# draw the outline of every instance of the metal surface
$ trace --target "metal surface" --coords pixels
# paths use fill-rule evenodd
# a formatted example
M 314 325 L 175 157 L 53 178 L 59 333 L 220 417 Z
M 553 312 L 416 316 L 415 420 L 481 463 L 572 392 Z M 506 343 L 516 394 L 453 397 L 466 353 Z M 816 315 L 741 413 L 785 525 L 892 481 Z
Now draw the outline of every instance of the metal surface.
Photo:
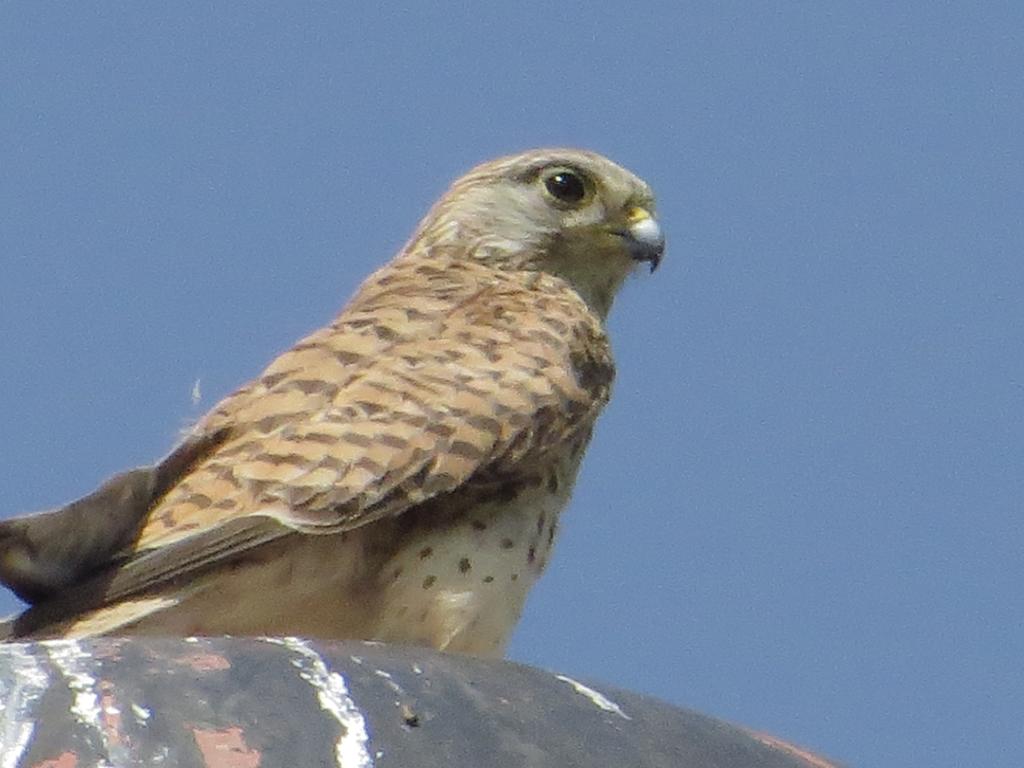
M 571 766 L 669 768 L 828 768 L 832 763 L 777 740 L 636 694 L 582 683 L 560 675 L 516 664 L 362 643 L 317 643 L 295 638 L 103 639 L 0 645 L 0 768 L 82 768 L 86 766 L 215 766 L 226 768 L 341 766 L 359 768 Z

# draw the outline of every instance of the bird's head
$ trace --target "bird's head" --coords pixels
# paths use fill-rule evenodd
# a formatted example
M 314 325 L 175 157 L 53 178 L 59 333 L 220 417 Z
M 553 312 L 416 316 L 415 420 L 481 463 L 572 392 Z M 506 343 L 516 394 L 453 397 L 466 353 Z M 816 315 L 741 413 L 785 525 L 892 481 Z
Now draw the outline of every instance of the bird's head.
M 654 216 L 654 198 L 648 185 L 632 173 L 597 153 L 570 149 L 542 149 L 501 158 L 480 165 L 457 180 L 423 220 L 411 244 L 413 250 L 432 255 L 447 254 L 472 259 L 500 269 L 548 272 L 567 280 L 594 309 L 604 316 L 623 280 L 639 262 L 656 268 L 664 252 L 664 236 Z

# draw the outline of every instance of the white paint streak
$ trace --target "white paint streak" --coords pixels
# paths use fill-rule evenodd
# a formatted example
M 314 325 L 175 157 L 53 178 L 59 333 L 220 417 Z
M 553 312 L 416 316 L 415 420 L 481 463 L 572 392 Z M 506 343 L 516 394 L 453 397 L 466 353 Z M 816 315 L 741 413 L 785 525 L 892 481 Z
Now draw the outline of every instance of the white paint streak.
M 614 713 L 627 720 L 632 720 L 618 705 L 599 692 L 569 677 L 562 675 L 555 675 L 556 679 L 567 683 L 571 685 L 577 694 L 583 695 L 591 701 L 597 707 L 605 711 Z
M 391 674 L 384 670 L 375 669 L 373 674 L 385 680 L 386 685 L 395 693 L 399 695 L 404 695 L 405 692 L 401 685 L 396 682 Z
M 4 671 L 10 671 L 10 677 L 0 677 L 0 768 L 15 768 L 19 765 L 34 731 L 34 707 L 48 687 L 49 677 L 44 666 L 39 663 L 33 654 L 25 651 L 25 644 L 13 643 L 3 645 L 2 654 Z
M 51 640 L 40 643 L 45 649 L 51 661 L 62 672 L 72 696 L 71 713 L 81 725 L 94 731 L 105 752 L 108 745 L 106 736 L 103 726 L 102 713 L 96 679 L 90 674 L 91 667 L 95 665 L 95 661 L 88 652 L 84 650 L 77 640 Z M 111 763 L 101 759 L 96 765 L 101 768 L 107 768 Z
M 369 737 L 365 718 L 351 697 L 344 679 L 340 674 L 329 670 L 321 656 L 309 646 L 308 641 L 296 637 L 276 638 L 264 638 L 267 642 L 284 646 L 297 655 L 290 661 L 299 672 L 300 676 L 316 690 L 319 703 L 322 709 L 331 714 L 341 727 L 341 733 L 335 746 L 336 762 L 339 768 L 373 768 L 374 760 L 368 749 Z

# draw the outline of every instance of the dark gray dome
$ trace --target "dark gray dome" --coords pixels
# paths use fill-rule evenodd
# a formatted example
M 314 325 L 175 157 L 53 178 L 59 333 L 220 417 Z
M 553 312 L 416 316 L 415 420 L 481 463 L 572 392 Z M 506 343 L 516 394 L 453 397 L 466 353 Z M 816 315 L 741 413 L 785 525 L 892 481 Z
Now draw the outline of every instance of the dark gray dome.
M 0 766 L 218 766 L 388 768 L 512 768 L 521 766 L 643 768 L 827 768 L 833 764 L 778 741 L 653 699 L 516 664 L 357 642 L 323 643 L 293 638 L 103 639 L 0 644 Z

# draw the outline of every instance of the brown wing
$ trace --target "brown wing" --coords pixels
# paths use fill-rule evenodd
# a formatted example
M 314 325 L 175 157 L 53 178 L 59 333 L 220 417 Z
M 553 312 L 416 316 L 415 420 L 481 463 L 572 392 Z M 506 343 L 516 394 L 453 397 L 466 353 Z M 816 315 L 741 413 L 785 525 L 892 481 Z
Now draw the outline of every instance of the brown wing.
M 103 567 L 138 535 L 146 514 L 163 494 L 199 460 L 213 449 L 219 438 L 216 433 L 188 438 L 158 465 L 137 468 L 116 475 L 94 492 L 61 508 L 0 522 L 0 581 L 29 603 L 40 602 L 67 588 Z
M 134 546 L 135 551 L 163 547 L 242 516 L 272 517 L 287 528 L 308 533 L 334 532 L 362 525 L 456 488 L 482 472 L 501 473 L 541 460 L 550 448 L 587 433 L 607 397 L 612 368 L 602 333 L 573 295 L 552 296 L 537 312 L 537 296 L 509 283 L 473 293 L 447 312 L 429 314 L 408 306 L 396 311 L 378 304 L 370 322 L 365 313 L 349 312 L 333 326 L 307 339 L 269 368 L 261 379 L 216 410 L 205 426 L 212 428 L 232 422 L 231 436 L 203 461 L 154 508 Z
M 475 281 L 460 300 L 391 301 L 378 296 L 370 309 L 351 308 L 330 327 L 312 335 L 273 363 L 259 380 L 227 399 L 199 427 L 199 433 L 226 435 L 208 455 L 189 469 L 146 516 L 137 537 L 104 574 L 66 594 L 18 629 L 28 631 L 91 608 L 180 584 L 203 571 L 291 532 L 328 533 L 350 529 L 402 511 L 472 481 L 487 482 L 535 469 L 552 447 L 570 441 L 582 446 L 608 394 L 612 369 L 603 333 L 576 296 L 559 292 L 547 298 L 508 283 L 481 291 Z

